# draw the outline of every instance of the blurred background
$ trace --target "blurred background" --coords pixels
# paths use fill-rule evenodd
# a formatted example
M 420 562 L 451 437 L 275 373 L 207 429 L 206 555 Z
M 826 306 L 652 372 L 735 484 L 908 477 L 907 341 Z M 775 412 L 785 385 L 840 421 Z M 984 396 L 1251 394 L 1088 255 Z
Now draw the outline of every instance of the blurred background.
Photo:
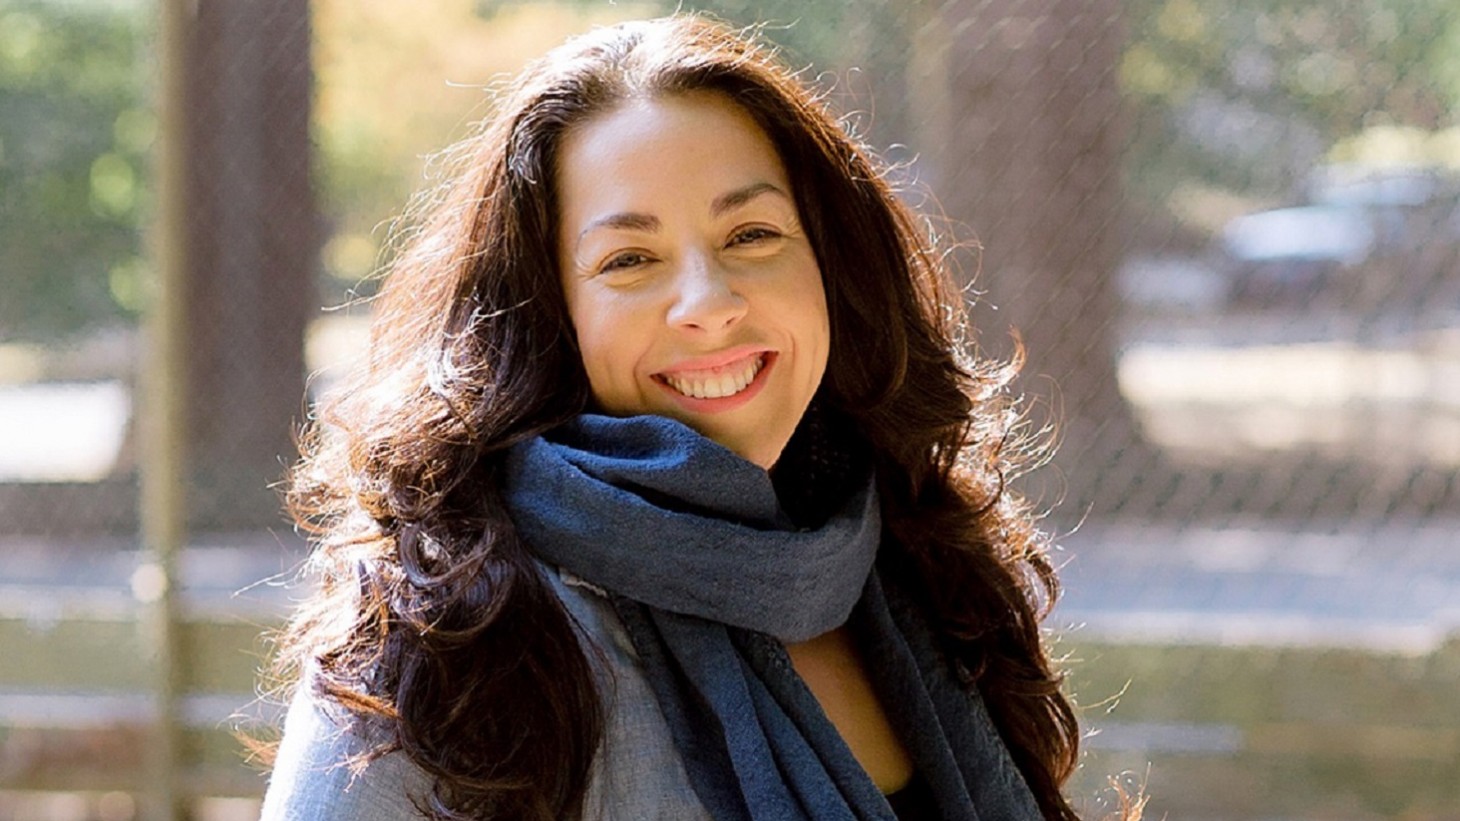
M 0 0 L 0 819 L 255 818 L 265 781 L 230 732 L 275 720 L 279 708 L 255 695 L 255 673 L 269 649 L 261 637 L 303 592 L 287 587 L 305 553 L 271 488 L 293 456 L 291 433 L 338 370 L 362 349 L 372 273 L 389 260 L 388 229 L 413 191 L 431 183 L 431 157 L 489 111 L 490 91 L 528 59 L 588 27 L 687 7 L 757 24 L 893 166 L 911 202 L 949 221 L 984 352 L 1008 357 L 1016 328 L 1029 352 L 1022 382 L 1034 427 L 1055 424 L 1062 444 L 1053 462 L 1021 480 L 1058 536 L 1066 593 L 1050 617 L 1089 736 L 1071 793 L 1091 816 L 1110 806 L 1109 776 L 1148 790 L 1148 819 L 1460 819 L 1460 10 L 1452 0 L 978 0 L 711 2 L 284 0 L 185 3 L 175 38 L 164 38 L 159 5 L 137 0 Z M 164 516 L 146 502 L 155 460 L 184 492 Z M 151 310 L 181 343 L 161 369 L 142 329 Z M 179 218 L 161 227 L 159 174 L 168 167 Z M 183 114 L 160 152 L 164 88 Z M 148 809 L 160 783 L 181 813 Z M 158 419 L 171 432 L 151 447 L 146 430 Z

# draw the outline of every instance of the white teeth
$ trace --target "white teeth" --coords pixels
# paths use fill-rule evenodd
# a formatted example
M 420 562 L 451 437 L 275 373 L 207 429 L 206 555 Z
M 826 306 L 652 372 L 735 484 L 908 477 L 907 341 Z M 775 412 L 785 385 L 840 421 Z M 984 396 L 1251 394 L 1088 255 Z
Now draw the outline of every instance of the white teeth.
M 695 378 L 665 375 L 664 381 L 682 394 L 696 398 L 708 399 L 728 397 L 743 391 L 754 379 L 764 364 L 764 355 L 758 355 L 748 360 L 743 367 L 736 371 L 719 374 L 704 372 L 697 373 Z

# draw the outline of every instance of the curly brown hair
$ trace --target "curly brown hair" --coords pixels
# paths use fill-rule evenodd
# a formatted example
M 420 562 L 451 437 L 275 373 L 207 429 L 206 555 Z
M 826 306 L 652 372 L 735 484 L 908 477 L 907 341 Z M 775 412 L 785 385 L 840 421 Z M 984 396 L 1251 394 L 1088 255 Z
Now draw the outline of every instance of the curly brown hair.
M 566 132 L 632 98 L 709 93 L 723 95 L 750 114 L 779 151 L 823 276 L 831 327 L 830 359 L 819 397 L 854 424 L 874 455 L 888 538 L 880 563 L 924 600 L 947 656 L 968 687 L 976 686 L 1047 819 L 1076 818 L 1059 789 L 1077 764 L 1078 727 L 1038 628 L 1059 587 L 1034 516 L 1005 482 L 1027 448 L 1016 446 L 1021 425 L 1007 386 L 1019 363 L 983 363 L 972 354 L 959 293 L 928 223 L 901 204 L 877 160 L 758 38 L 692 14 L 592 31 L 547 54 L 523 72 L 476 134 L 454 149 L 449 186 L 413 207 L 416 217 L 376 301 L 368 357 L 345 387 L 328 398 L 304 434 L 287 496 L 292 515 L 317 543 L 309 565 L 320 587 L 282 634 L 276 669 L 345 707 L 376 756 L 400 750 L 436 780 L 421 809 L 436 818 L 578 818 L 605 722 L 592 659 L 500 503 L 505 449 L 583 412 L 590 399 L 557 271 L 555 163 Z

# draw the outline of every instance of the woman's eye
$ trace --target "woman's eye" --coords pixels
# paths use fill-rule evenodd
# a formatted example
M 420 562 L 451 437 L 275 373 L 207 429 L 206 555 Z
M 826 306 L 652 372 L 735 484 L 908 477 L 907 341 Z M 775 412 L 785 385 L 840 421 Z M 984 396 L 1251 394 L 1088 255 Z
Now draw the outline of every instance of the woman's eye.
M 599 269 L 599 273 L 606 273 L 633 268 L 648 262 L 649 258 L 644 254 L 639 252 L 629 251 L 615 255 L 602 264 Z
M 751 226 L 733 233 L 728 244 L 732 246 L 753 244 L 771 239 L 777 238 L 781 235 L 774 229 L 763 226 Z

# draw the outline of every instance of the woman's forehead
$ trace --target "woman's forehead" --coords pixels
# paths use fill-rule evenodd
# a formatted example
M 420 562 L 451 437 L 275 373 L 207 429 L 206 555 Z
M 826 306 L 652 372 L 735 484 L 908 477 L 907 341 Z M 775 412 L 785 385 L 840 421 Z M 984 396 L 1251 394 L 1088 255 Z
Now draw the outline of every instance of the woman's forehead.
M 661 175 L 679 173 L 682 185 L 698 179 L 710 184 L 727 181 L 742 169 L 773 182 L 786 180 L 785 170 L 773 143 L 751 116 L 739 106 L 718 94 L 697 93 L 628 100 L 569 131 L 559 155 L 560 173 L 569 176 L 586 173 L 596 177 L 615 172 Z

